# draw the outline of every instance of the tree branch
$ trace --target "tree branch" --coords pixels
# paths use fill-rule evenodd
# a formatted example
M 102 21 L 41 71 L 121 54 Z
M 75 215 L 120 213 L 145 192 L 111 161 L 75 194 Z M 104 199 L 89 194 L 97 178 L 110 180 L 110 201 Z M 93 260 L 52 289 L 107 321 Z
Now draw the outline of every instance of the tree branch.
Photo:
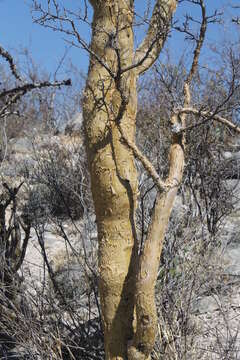
M 120 123 L 118 127 L 122 137 L 122 139 L 127 146 L 131 149 L 136 159 L 140 161 L 147 172 L 151 177 L 158 188 L 160 192 L 165 191 L 169 188 L 168 187 L 166 183 L 160 179 L 160 178 L 154 167 L 150 161 L 145 157 L 134 143 L 128 139 L 126 135 L 124 133 Z
M 136 51 L 135 55 L 134 64 L 132 67 L 137 67 L 137 73 L 140 74 L 144 72 L 149 69 L 158 57 L 167 37 L 170 28 L 170 24 L 173 14 L 176 9 L 178 0 L 156 0 L 148 31 L 145 38 Z
M 8 62 L 12 73 L 17 80 L 22 81 L 23 81 L 21 77 L 18 73 L 16 66 L 12 57 L 0 44 L 0 55 Z
M 16 87 L 11 89 L 2 91 L 0 94 L 0 99 L 6 96 L 12 96 L 19 93 L 22 93 L 23 95 L 29 91 L 33 90 L 34 89 L 40 89 L 46 87 L 59 87 L 64 85 L 67 86 L 71 86 L 71 79 L 67 79 L 67 80 L 51 82 L 47 81 L 32 83 L 28 83 L 21 86 Z
M 195 48 L 194 53 L 192 64 L 184 85 L 184 107 L 189 106 L 190 104 L 191 99 L 190 90 L 190 85 L 194 75 L 196 73 L 199 61 L 199 58 L 202 46 L 204 41 L 207 28 L 207 21 L 205 5 L 203 0 L 200 0 L 199 4 L 201 8 L 202 16 L 201 26 L 199 36 L 197 40 L 196 41 L 197 43 Z
M 63 39 L 68 43 L 76 47 L 80 47 L 86 51 L 104 67 L 111 77 L 114 79 L 115 75 L 108 65 L 104 62 L 102 58 L 95 53 L 91 48 L 91 47 L 82 37 L 76 27 L 74 20 L 67 16 L 69 12 L 64 7 L 63 11 L 63 15 L 61 15 L 59 7 L 54 1 L 53 4 L 53 8 L 55 9 L 55 13 L 50 10 L 50 5 L 46 11 L 42 7 L 37 1 L 33 1 L 36 11 L 40 12 L 41 17 L 33 21 L 43 26 L 51 29 L 54 31 L 58 31 L 66 34 L 66 35 L 74 37 L 78 41 L 76 42 Z M 89 24 L 86 19 L 85 14 L 84 18 L 77 18 L 84 22 Z M 91 5 L 95 6 L 96 1 L 90 1 Z M 64 27 L 63 24 L 71 26 L 69 28 Z M 59 26 L 56 25 L 57 22 L 59 22 Z M 51 1 L 49 0 L 49 5 Z
M 3 98 L 7 97 L 7 101 L 6 99 L 4 106 L 0 109 L 0 117 L 4 117 L 9 107 L 16 103 L 20 98 L 28 92 L 34 89 L 40 89 L 46 87 L 56 87 L 67 86 L 71 86 L 71 79 L 66 79 L 68 80 L 58 81 L 52 82 L 46 81 L 35 83 L 28 83 L 21 86 L 18 86 L 9 90 L 5 90 L 0 93 L 0 99 Z
M 190 126 L 180 129 L 179 133 L 181 132 L 185 132 L 203 124 L 204 123 L 212 119 L 227 126 L 232 129 L 238 133 L 240 133 L 240 127 L 236 124 L 235 124 L 231 121 L 217 114 L 211 113 L 213 112 L 203 111 L 190 107 L 186 108 L 183 108 L 177 111 L 176 114 L 191 114 L 201 116 L 205 118 L 203 122 Z
M 178 127 L 184 127 L 187 113 L 179 110 L 178 114 L 174 113 L 171 118 L 172 130 L 172 142 L 169 153 L 169 172 L 166 184 L 170 185 L 166 192 L 158 193 L 150 225 L 149 225 L 146 239 L 139 262 L 139 267 L 137 273 L 137 278 L 135 298 L 135 304 L 137 320 L 137 326 L 132 343 L 129 344 L 128 353 L 128 360 L 142 360 L 147 359 L 151 352 L 154 345 L 157 325 L 157 316 L 154 293 L 160 259 L 166 231 L 177 193 L 178 187 L 182 180 L 184 167 L 184 156 L 185 134 L 177 131 Z M 196 46 L 193 59 L 192 64 L 184 84 L 183 94 L 184 98 L 184 106 L 189 106 L 191 101 L 190 85 L 193 77 L 197 69 L 201 48 L 205 38 L 206 26 L 207 25 L 205 13 L 204 0 L 200 0 L 200 4 L 202 11 L 202 22 L 199 37 L 196 41 Z

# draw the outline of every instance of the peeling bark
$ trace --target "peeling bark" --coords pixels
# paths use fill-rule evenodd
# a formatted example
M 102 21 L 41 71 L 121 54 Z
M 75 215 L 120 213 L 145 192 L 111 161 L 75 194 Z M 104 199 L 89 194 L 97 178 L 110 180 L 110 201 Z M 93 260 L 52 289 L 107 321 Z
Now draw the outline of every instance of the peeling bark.
M 169 159 L 170 165 L 169 175 L 167 181 L 170 185 L 169 189 L 163 192 L 158 194 L 147 237 L 143 251 L 140 258 L 136 282 L 135 302 L 137 318 L 137 327 L 133 341 L 130 345 L 128 351 L 128 360 L 144 360 L 148 358 L 154 346 L 157 327 L 157 315 L 155 303 L 155 287 L 162 248 L 164 239 L 175 198 L 177 194 L 178 187 L 182 179 L 184 163 L 184 152 L 182 142 L 182 136 L 173 135 L 173 142 L 171 146 Z
M 97 222 L 99 247 L 99 286 L 104 333 L 106 360 L 120 360 L 127 359 L 128 342 L 134 337 L 133 322 L 133 317 L 135 302 L 135 290 L 136 272 L 138 268 L 138 248 L 135 224 L 135 214 L 138 189 L 137 176 L 132 149 L 122 139 L 122 133 L 127 138 L 129 144 L 134 143 L 137 102 L 136 82 L 139 72 L 134 59 L 133 15 L 133 0 L 90 0 L 94 10 L 92 29 L 91 55 L 88 78 L 84 95 L 83 106 L 84 123 L 89 166 L 91 177 L 91 184 Z M 153 42 L 150 53 L 145 53 L 141 66 L 141 72 L 144 66 L 148 68 L 153 60 L 153 53 L 156 60 L 164 42 L 159 37 L 157 42 Z M 162 0 L 155 3 L 163 3 L 166 10 L 162 15 L 168 23 L 174 9 L 171 4 L 176 4 L 176 0 Z M 154 19 L 149 28 L 147 44 L 158 31 L 155 26 L 157 14 L 155 9 Z M 140 55 L 145 51 L 142 46 Z
M 151 67 L 158 57 L 166 39 L 168 34 L 172 15 L 176 9 L 178 0 L 157 0 L 155 4 L 149 28 L 146 36 L 136 51 L 135 58 L 135 64 L 138 64 L 137 70 L 138 74 L 143 73 Z
M 91 58 L 84 100 L 84 116 L 87 148 L 91 178 L 92 191 L 97 220 L 99 247 L 99 287 L 103 319 L 106 359 L 125 359 L 128 340 L 133 336 L 132 330 L 134 283 L 133 271 L 136 267 L 136 241 L 134 219 L 138 186 L 133 154 L 120 140 L 121 136 L 114 120 L 118 113 L 121 103 L 121 98 L 116 82 L 94 57 Z M 132 22 L 133 14 L 127 1 L 118 1 L 118 7 L 114 1 L 92 1 L 94 8 L 93 32 L 92 39 L 92 50 L 97 54 L 111 71 L 116 73 L 118 69 L 118 62 L 116 50 L 111 46 L 110 41 L 117 41 L 119 49 L 121 66 L 127 66 L 131 64 L 133 59 L 133 41 Z M 136 74 L 132 71 L 124 76 L 125 89 L 129 94 L 128 103 L 120 119 L 121 125 L 129 138 L 133 141 L 135 136 L 135 122 L 137 105 L 136 82 Z M 110 37 L 116 36 L 116 40 Z

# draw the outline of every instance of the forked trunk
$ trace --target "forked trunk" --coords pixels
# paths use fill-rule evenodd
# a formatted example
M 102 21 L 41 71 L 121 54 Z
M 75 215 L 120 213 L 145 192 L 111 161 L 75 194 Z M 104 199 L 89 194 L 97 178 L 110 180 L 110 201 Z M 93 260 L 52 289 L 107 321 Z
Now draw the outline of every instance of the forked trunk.
M 162 47 L 168 31 L 168 25 L 176 5 L 176 0 L 157 0 L 154 9 L 152 18 L 146 38 L 134 54 L 133 29 L 133 19 L 134 13 L 132 0 L 90 0 L 94 10 L 90 63 L 83 103 L 84 124 L 93 198 L 97 220 L 99 247 L 99 286 L 104 333 L 106 360 L 126 360 L 128 356 L 133 360 L 142 359 L 148 359 L 155 337 L 156 318 L 153 325 L 151 338 L 145 336 L 137 323 L 137 334 L 134 339 L 133 318 L 134 307 L 142 313 L 141 306 L 136 301 L 139 297 L 139 287 L 136 293 L 136 278 L 139 286 L 138 270 L 142 268 L 143 264 L 138 267 L 138 250 L 135 226 L 135 213 L 138 188 L 136 171 L 132 149 L 128 144 L 134 143 L 137 102 L 136 82 L 139 74 L 149 68 L 156 59 Z M 161 228 L 156 227 L 156 231 L 161 231 L 162 242 L 176 191 L 176 189 L 166 194 L 166 199 L 158 207 L 164 206 L 164 214 L 156 217 L 156 221 L 164 221 Z M 151 296 L 149 300 L 154 312 L 154 292 L 155 280 L 145 293 Z M 138 349 L 134 350 L 135 343 L 141 349 L 142 344 L 138 334 L 144 339 L 144 349 L 138 353 Z M 137 338 L 127 355 L 130 341 Z M 160 246 L 153 242 L 153 246 L 160 251 Z M 153 279 L 156 278 L 156 259 Z M 137 320 L 142 321 L 141 315 L 137 315 Z M 160 238 L 156 232 L 155 239 Z M 147 302 L 139 302 L 145 306 Z M 149 341 L 149 348 L 145 340 Z
M 182 141 L 182 136 L 177 136 L 173 135 L 172 144 L 170 149 L 169 160 L 170 167 L 167 182 L 170 187 L 158 195 L 156 203 L 149 228 L 147 237 L 143 251 L 140 258 L 135 288 L 135 303 L 137 318 L 137 326 L 133 341 L 128 350 L 128 360 L 143 360 L 148 359 L 154 346 L 157 329 L 157 313 L 155 303 L 155 287 L 162 248 L 171 213 L 177 193 L 178 187 L 182 180 L 184 161 L 184 151 Z

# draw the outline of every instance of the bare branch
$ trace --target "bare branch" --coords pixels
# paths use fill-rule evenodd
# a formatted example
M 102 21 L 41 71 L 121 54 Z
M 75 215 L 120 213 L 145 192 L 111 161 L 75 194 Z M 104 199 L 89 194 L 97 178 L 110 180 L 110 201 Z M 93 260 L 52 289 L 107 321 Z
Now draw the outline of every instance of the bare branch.
M 195 73 L 196 72 L 199 60 L 199 58 L 202 46 L 204 41 L 207 28 L 207 21 L 205 5 L 203 0 L 200 0 L 199 5 L 201 6 L 202 18 L 201 26 L 199 36 L 197 40 L 197 44 L 196 47 L 194 51 L 194 55 L 192 65 L 187 78 L 185 82 L 189 85 L 190 84 Z
M 56 87 L 67 86 L 71 86 L 71 79 L 67 79 L 67 80 L 51 82 L 47 81 L 45 81 L 37 83 L 28 83 L 21 86 L 16 87 L 12 89 L 3 91 L 0 94 L 0 99 L 3 98 L 7 97 L 7 101 L 6 99 L 4 106 L 0 109 L 0 117 L 2 117 L 6 115 L 6 113 L 10 106 L 11 106 L 15 103 L 24 95 L 28 92 L 34 89 L 40 89 L 46 87 Z
M 147 34 L 142 43 L 136 51 L 135 56 L 134 63 L 133 67 L 137 67 L 137 73 L 140 74 L 148 70 L 158 57 L 167 37 L 169 30 L 170 24 L 173 14 L 176 9 L 177 4 L 177 0 L 157 0 L 155 5 Z
M 236 25 L 240 25 L 240 18 L 238 17 L 236 17 L 232 19 L 232 22 L 238 24 Z
M 184 165 L 184 156 L 185 134 L 178 130 L 185 126 L 185 122 L 187 113 L 178 111 L 178 114 L 173 113 L 171 118 L 172 130 L 172 142 L 169 154 L 169 172 L 168 177 L 164 185 L 169 184 L 168 190 L 158 194 L 151 222 L 148 228 L 147 235 L 140 259 L 137 280 L 135 299 L 135 303 L 137 318 L 137 326 L 133 341 L 128 350 L 128 357 L 130 360 L 141 359 L 146 359 L 151 353 L 155 339 L 154 334 L 156 330 L 157 318 L 154 295 L 154 289 L 157 277 L 157 272 L 165 234 L 176 196 L 178 187 L 182 180 Z M 200 0 L 199 4 L 202 10 L 202 20 L 199 38 L 196 41 L 196 46 L 191 67 L 184 83 L 184 106 L 189 106 L 191 101 L 190 85 L 193 77 L 197 69 L 200 53 L 205 36 L 206 28 L 207 24 L 205 11 L 204 0 Z
M 21 77 L 18 73 L 16 66 L 12 57 L 0 44 L 0 55 L 8 62 L 12 73 L 17 80 L 22 81 L 23 81 Z
M 205 7 L 204 0 L 199 0 L 196 4 L 200 5 L 202 18 L 200 30 L 198 38 L 196 40 L 196 47 L 195 47 L 193 59 L 190 70 L 184 83 L 184 107 L 186 107 L 190 106 L 191 100 L 190 85 L 192 81 L 194 74 L 196 73 L 199 61 L 199 58 L 201 51 L 205 38 L 207 27 L 207 22 L 206 11 Z M 183 115 L 181 118 L 182 127 L 186 128 L 186 113 L 182 113 Z
M 22 93 L 17 93 L 19 94 L 16 94 L 10 98 L 0 110 L 0 118 L 4 117 L 5 116 L 11 114 L 8 111 L 8 109 L 20 99 L 22 95 Z
M 124 142 L 132 151 L 136 159 L 138 159 L 142 164 L 145 169 L 151 177 L 158 188 L 160 192 L 165 191 L 168 187 L 165 183 L 165 182 L 161 180 L 159 176 L 151 162 L 144 156 L 135 144 L 127 138 L 127 137 L 124 133 L 122 128 L 120 124 L 118 127 Z
M 231 121 L 219 115 L 215 114 L 211 112 L 203 111 L 190 107 L 188 108 L 183 108 L 179 110 L 176 114 L 191 114 L 201 116 L 205 118 L 205 120 L 204 121 L 194 125 L 187 127 L 181 129 L 180 132 L 187 131 L 192 129 L 203 124 L 204 123 L 211 120 L 214 120 L 222 124 L 227 126 L 232 129 L 238 133 L 240 133 L 240 127 L 236 124 L 235 124 Z
M 45 81 L 37 83 L 28 83 L 21 86 L 16 87 L 12 89 L 3 91 L 0 94 L 0 99 L 6 96 L 10 96 L 20 93 L 24 94 L 34 89 L 40 89 L 46 87 L 59 87 L 64 85 L 67 86 L 71 86 L 71 79 L 67 79 L 67 80 L 51 82 L 47 81 Z
M 67 11 L 64 7 L 63 14 L 60 11 L 59 6 L 54 0 L 53 4 L 55 9 L 55 13 L 52 12 L 49 5 L 47 10 L 45 10 L 42 7 L 38 2 L 34 1 L 35 9 L 36 11 L 40 12 L 41 16 L 33 21 L 47 28 L 64 33 L 69 36 L 71 36 L 76 39 L 76 42 L 67 40 L 65 38 L 65 41 L 75 47 L 80 47 L 86 51 L 95 59 L 102 65 L 113 79 L 115 75 L 106 63 L 92 50 L 90 45 L 82 37 L 77 29 L 75 22 L 67 15 L 74 15 L 69 11 Z M 86 9 L 83 19 L 78 16 L 78 20 L 88 23 L 86 17 Z M 63 27 L 63 24 L 69 25 L 70 28 Z M 58 23 L 58 25 L 55 24 Z

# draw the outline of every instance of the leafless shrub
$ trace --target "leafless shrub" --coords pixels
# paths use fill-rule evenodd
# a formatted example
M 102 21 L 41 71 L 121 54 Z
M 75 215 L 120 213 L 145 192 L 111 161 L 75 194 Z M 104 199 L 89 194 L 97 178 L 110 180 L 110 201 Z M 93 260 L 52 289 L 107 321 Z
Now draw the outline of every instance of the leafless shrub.
M 235 193 L 239 177 L 239 163 L 233 152 L 238 150 L 234 145 L 234 134 L 220 124 L 214 125 L 210 120 L 201 124 L 201 118 L 191 117 L 192 129 L 187 132 L 186 162 L 183 182 L 178 194 L 164 244 L 158 276 L 156 292 L 159 321 L 159 332 L 156 347 L 152 355 L 154 359 L 175 359 L 180 360 L 204 358 L 207 353 L 207 349 L 201 353 L 198 342 L 204 332 L 202 325 L 197 322 L 194 316 L 194 305 L 197 299 L 202 296 L 209 296 L 223 291 L 222 282 L 221 268 L 213 255 L 221 245 L 220 231 L 223 227 L 224 220 L 234 209 L 238 200 Z M 137 137 L 139 146 L 148 156 L 154 164 L 163 178 L 167 171 L 167 150 L 169 146 L 170 132 L 166 125 L 166 121 L 176 103 L 181 105 L 182 99 L 182 89 L 185 70 L 181 61 L 177 67 L 169 62 L 165 64 L 159 64 L 154 75 L 141 84 L 140 109 L 138 116 L 138 130 Z M 212 74 L 210 94 L 208 90 L 210 83 L 205 82 L 204 92 L 199 96 L 200 91 L 193 93 L 194 101 L 200 108 L 208 106 L 215 111 L 223 110 L 229 114 L 237 105 L 238 85 L 230 78 L 225 82 Z M 154 205 L 156 196 L 155 186 L 150 178 L 142 174 L 140 165 L 140 198 L 137 218 L 142 243 L 143 243 Z M 222 336 L 215 337 L 216 352 L 218 352 L 218 359 L 225 359 L 224 349 L 229 349 L 228 331 Z M 236 358 L 237 331 L 231 335 L 231 349 L 228 356 Z M 193 87 L 202 88 L 205 77 L 204 73 L 199 73 L 194 80 Z M 208 99 L 214 90 L 215 94 L 212 101 L 208 103 Z M 225 323 L 225 329 L 230 329 L 230 323 L 228 319 Z M 231 96 L 231 86 L 237 86 Z M 218 348 L 221 342 L 222 350 Z M 234 183 L 227 181 L 234 179 Z
M 35 152 L 35 158 L 36 164 L 33 170 L 25 169 L 29 179 L 30 189 L 28 206 L 26 205 L 24 211 L 34 214 L 35 220 L 38 215 L 42 216 L 44 212 L 49 217 L 69 218 L 75 220 L 83 216 L 84 210 L 91 207 L 91 201 L 89 189 L 89 181 L 88 174 L 86 170 L 86 163 L 85 154 L 82 145 L 74 144 L 74 140 L 72 143 L 72 149 L 68 149 L 67 145 L 56 143 L 52 145 L 47 145 L 44 150 Z
M 0 349 L 1 356 L 13 356 L 17 354 L 19 359 L 76 359 L 80 358 L 89 359 L 104 359 L 103 338 L 97 286 L 96 250 L 93 254 L 91 248 L 87 247 L 87 253 L 81 252 L 81 245 L 75 248 L 76 243 L 65 230 L 61 219 L 56 225 L 65 243 L 65 250 L 62 255 L 56 252 L 53 263 L 49 259 L 45 243 L 46 231 L 46 222 L 35 220 L 32 225 L 35 230 L 44 263 L 43 272 L 44 276 L 41 282 L 35 281 L 30 268 L 28 273 L 26 265 L 23 272 L 25 279 L 19 295 L 20 301 L 19 306 L 15 306 L 11 301 L 7 299 L 5 294 L 1 292 L 1 301 L 5 304 L 0 321 L 2 331 Z M 79 229 L 76 223 L 76 227 L 79 237 L 83 235 L 87 237 L 87 233 Z M 90 231 L 91 224 L 86 224 Z

